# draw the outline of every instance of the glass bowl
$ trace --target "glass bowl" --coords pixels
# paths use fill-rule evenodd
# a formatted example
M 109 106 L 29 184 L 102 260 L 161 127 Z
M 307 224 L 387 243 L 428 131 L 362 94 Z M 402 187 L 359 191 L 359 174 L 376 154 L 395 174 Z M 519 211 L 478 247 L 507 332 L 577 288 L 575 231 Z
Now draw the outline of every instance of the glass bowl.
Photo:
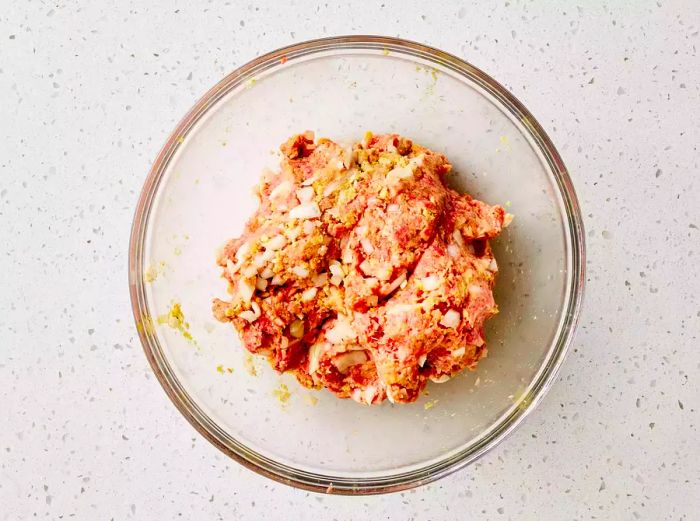
M 270 478 L 305 489 L 342 494 L 366 494 L 400 490 L 435 480 L 467 465 L 505 438 L 538 403 L 554 379 L 572 337 L 580 309 L 584 283 L 584 233 L 576 195 L 562 160 L 540 125 L 509 92 L 486 74 L 454 56 L 423 45 L 393 38 L 353 36 L 308 41 L 261 56 L 227 76 L 205 95 L 177 126 L 158 156 L 146 180 L 135 215 L 130 246 L 130 291 L 137 328 L 152 369 L 176 407 L 202 435 L 233 459 Z M 487 323 L 486 334 L 489 355 L 475 369 L 440 385 L 429 383 L 428 395 L 411 405 L 362 406 L 321 391 L 304 390 L 290 375 L 277 375 L 265 362 L 248 356 L 230 325 L 218 324 L 211 315 L 211 298 L 225 295 L 225 284 L 214 261 L 217 247 L 240 232 L 256 205 L 251 190 L 263 169 L 278 164 L 277 146 L 290 135 L 309 129 L 335 140 L 358 140 L 368 131 L 400 133 L 447 156 L 455 168 L 449 183 L 491 204 L 504 204 L 516 219 L 492 245 L 500 267 L 495 293 L 501 312 Z

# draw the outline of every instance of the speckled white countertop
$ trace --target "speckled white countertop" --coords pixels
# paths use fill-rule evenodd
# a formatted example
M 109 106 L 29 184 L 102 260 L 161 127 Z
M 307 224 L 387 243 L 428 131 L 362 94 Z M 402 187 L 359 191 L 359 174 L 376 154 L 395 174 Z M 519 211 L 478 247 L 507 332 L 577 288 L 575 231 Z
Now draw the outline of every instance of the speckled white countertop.
M 5 2 L 0 12 L 0 350 L 0 519 L 344 519 L 359 518 L 417 520 L 490 519 L 696 519 L 700 511 L 699 386 L 700 360 L 700 185 L 698 141 L 700 134 L 700 3 L 687 1 L 582 2 L 504 2 L 479 8 L 455 2 L 386 2 Z M 425 42 L 461 56 L 493 75 L 523 101 L 549 132 L 571 172 L 583 208 L 588 236 L 588 289 L 580 328 L 559 380 L 542 404 L 508 440 L 471 467 L 427 487 L 383 497 L 350 498 L 315 495 L 279 485 L 240 467 L 203 440 L 174 409 L 150 371 L 135 332 L 127 290 L 127 244 L 132 215 L 144 177 L 171 128 L 202 93 L 226 73 L 262 52 L 305 39 L 345 33 L 388 34 Z

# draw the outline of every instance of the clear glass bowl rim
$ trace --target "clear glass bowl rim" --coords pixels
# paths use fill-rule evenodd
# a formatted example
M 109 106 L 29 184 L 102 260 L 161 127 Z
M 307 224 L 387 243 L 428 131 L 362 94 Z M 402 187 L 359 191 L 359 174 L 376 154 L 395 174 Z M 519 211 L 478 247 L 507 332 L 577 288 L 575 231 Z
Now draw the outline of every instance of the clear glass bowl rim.
M 395 37 L 352 35 L 311 40 L 281 48 L 254 59 L 227 75 L 205 94 L 178 124 L 159 153 L 145 181 L 135 212 L 129 246 L 129 287 L 134 318 L 144 351 L 154 373 L 168 396 L 180 412 L 200 434 L 225 454 L 251 470 L 282 483 L 310 491 L 350 495 L 376 494 L 400 491 L 434 481 L 465 467 L 486 453 L 511 433 L 539 403 L 554 381 L 571 343 L 581 310 L 585 281 L 585 233 L 579 205 L 571 180 L 562 159 L 544 130 L 524 106 L 505 88 L 484 72 L 463 60 L 433 47 Z M 208 110 L 229 91 L 255 75 L 293 59 L 330 50 L 364 50 L 402 53 L 435 63 L 469 79 L 493 96 L 523 125 L 549 165 L 564 203 L 571 262 L 570 284 L 566 291 L 569 297 L 567 309 L 563 311 L 563 325 L 542 371 L 532 387 L 531 397 L 526 407 L 518 408 L 490 429 L 489 434 L 457 453 L 432 464 L 412 471 L 379 477 L 351 478 L 306 472 L 277 462 L 250 449 L 221 430 L 196 404 L 177 380 L 153 331 L 144 325 L 149 321 L 143 274 L 144 246 L 152 202 L 169 161 L 187 133 Z

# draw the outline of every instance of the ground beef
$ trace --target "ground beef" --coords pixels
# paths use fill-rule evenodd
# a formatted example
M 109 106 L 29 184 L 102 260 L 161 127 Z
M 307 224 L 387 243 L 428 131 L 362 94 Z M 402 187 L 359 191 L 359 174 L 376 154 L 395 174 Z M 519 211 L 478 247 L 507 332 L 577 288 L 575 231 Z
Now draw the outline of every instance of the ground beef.
M 452 167 L 444 156 L 394 134 L 375 136 L 368 134 L 362 142 L 345 147 L 307 132 L 294 136 L 281 146 L 283 157 L 279 171 L 265 173 L 257 189 L 260 205 L 246 225 L 243 235 L 226 243 L 217 256 L 232 299 L 214 299 L 213 310 L 217 319 L 233 324 L 248 351 L 266 356 L 277 371 L 292 371 L 305 387 L 324 387 L 341 397 L 372 405 L 387 398 L 395 403 L 414 402 L 429 379 L 440 383 L 466 368 L 473 369 L 486 352 L 483 334 L 483 322 L 498 311 L 491 292 L 497 268 L 488 240 L 498 235 L 511 218 L 500 206 L 490 206 L 446 187 L 445 177 Z

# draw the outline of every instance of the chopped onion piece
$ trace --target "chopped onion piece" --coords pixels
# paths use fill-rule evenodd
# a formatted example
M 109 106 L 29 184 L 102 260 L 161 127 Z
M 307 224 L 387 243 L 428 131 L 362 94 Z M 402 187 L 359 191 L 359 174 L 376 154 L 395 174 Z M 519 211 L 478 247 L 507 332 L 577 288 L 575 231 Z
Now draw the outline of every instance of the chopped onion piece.
M 319 221 L 313 220 L 308 220 L 303 223 L 302 227 L 304 235 L 310 235 L 314 230 L 320 223 Z
M 366 258 L 359 266 L 360 269 L 365 275 L 369 275 L 371 270 L 371 265 Z
M 368 404 L 368 405 L 372 403 L 377 394 L 377 390 L 376 386 L 370 385 L 365 388 L 362 393 L 362 397 L 364 401 L 364 403 Z
M 259 268 L 264 266 L 267 262 L 267 261 L 264 257 L 264 251 L 263 253 L 259 253 L 252 259 L 251 263 L 254 267 Z
M 318 176 L 319 175 L 314 175 L 309 178 L 305 180 L 300 184 L 303 186 L 309 186 L 311 185 L 317 180 Z
M 454 243 L 450 243 L 447 247 L 447 251 L 449 255 L 453 258 L 457 258 L 460 254 L 460 250 L 458 245 Z
M 441 280 L 437 275 L 431 275 L 421 279 L 421 283 L 425 291 L 431 291 L 436 289 L 440 286 Z
M 295 226 L 285 231 L 286 236 L 292 241 L 296 240 L 301 234 L 302 232 L 302 228 L 298 226 Z
M 346 248 L 343 252 L 342 257 L 342 261 L 347 264 L 351 264 L 353 261 L 353 254 L 352 250 Z
M 363 390 L 357 387 L 352 390 L 351 395 L 351 399 L 361 404 L 365 404 L 364 398 L 363 395 Z
M 366 362 L 368 359 L 364 351 L 351 351 L 336 356 L 332 361 L 333 365 L 337 368 L 339 372 L 345 374 L 350 367 Z
M 304 335 L 304 322 L 301 320 L 294 320 L 290 325 L 290 334 L 295 338 L 302 338 Z
M 340 180 L 335 180 L 327 185 L 323 192 L 323 197 L 327 197 L 337 190 L 340 186 Z
M 329 269 L 331 273 L 334 277 L 338 277 L 342 278 L 344 275 L 344 273 L 342 269 L 340 264 L 336 262 L 337 263 L 334 263 L 330 264 Z
M 309 203 L 304 203 L 292 209 L 289 213 L 290 218 L 295 219 L 310 219 L 317 218 L 321 216 L 321 212 L 319 207 L 316 202 L 307 202 Z
M 373 275 L 380 280 L 385 281 L 390 279 L 393 272 L 393 268 L 391 266 L 383 265 L 374 270 Z
M 479 296 L 483 293 L 483 289 L 480 285 L 476 284 L 472 284 L 468 287 L 468 290 L 470 297 L 475 298 Z
M 453 309 L 449 309 L 445 314 L 440 321 L 440 325 L 449 328 L 455 328 L 459 325 L 461 317 L 460 313 Z
M 461 357 L 465 354 L 466 350 L 465 347 L 461 347 L 455 350 L 451 353 L 453 357 L 457 358 Z
M 257 276 L 258 271 L 257 267 L 254 265 L 250 265 L 245 268 L 241 270 L 241 275 L 246 278 L 250 278 L 255 276 L 256 274 Z
M 387 314 L 391 315 L 414 311 L 419 306 L 415 304 L 397 304 L 390 307 L 387 305 Z
M 308 302 L 314 299 L 318 291 L 316 287 L 312 287 L 304 291 L 301 296 L 301 301 L 304 302 Z
M 305 187 L 298 189 L 296 193 L 298 199 L 301 204 L 311 202 L 314 196 L 314 191 L 313 187 L 309 186 L 305 186 Z
M 242 260 L 250 250 L 251 250 L 252 246 L 249 242 L 244 242 L 238 249 L 235 255 L 237 260 Z
M 460 231 L 456 229 L 455 229 L 452 234 L 453 238 L 459 247 L 463 247 L 464 245 L 464 240 Z
M 498 270 L 498 266 L 496 261 L 495 258 L 491 258 L 489 266 L 489 270 L 493 272 L 497 272 Z
M 249 303 L 251 300 L 255 290 L 255 286 L 249 280 L 245 279 L 240 279 L 237 286 L 237 291 L 239 296 L 244 302 Z
M 438 377 L 430 377 L 430 380 L 438 384 L 447 382 L 451 377 L 452 376 L 446 374 Z
M 227 259 L 226 264 L 226 270 L 229 275 L 229 276 L 233 277 L 236 273 L 240 267 L 239 263 L 234 264 L 230 259 Z
M 418 363 L 420 367 L 423 367 L 427 359 L 427 355 L 423 354 L 425 355 L 421 355 L 418 360 Z
M 356 334 L 350 323 L 347 321 L 342 319 L 338 319 L 332 328 L 328 329 L 325 334 L 327 340 L 333 344 L 340 344 L 347 340 L 350 340 L 356 338 Z
M 264 279 L 269 279 L 273 277 L 274 273 L 270 267 L 269 266 L 264 268 L 260 274 L 260 276 Z
M 250 323 L 254 322 L 258 317 L 253 311 L 249 310 L 246 310 L 239 313 L 238 317 L 243 319 Z
M 309 350 L 309 355 L 308 353 L 309 358 L 308 369 L 309 374 L 313 374 L 318 370 L 320 353 L 321 355 L 322 344 L 318 343 L 314 343 Z
M 366 238 L 362 238 L 360 242 L 363 249 L 366 254 L 372 254 L 374 251 L 374 247 L 371 243 L 370 240 L 365 237 Z
M 391 183 L 396 183 L 403 179 L 408 179 L 412 177 L 416 169 L 422 164 L 423 160 L 423 154 L 410 160 L 406 166 L 397 166 L 387 173 L 387 181 Z
M 287 244 L 287 240 L 284 235 L 279 234 L 274 237 L 268 241 L 265 245 L 266 250 L 271 251 L 276 251 L 282 249 Z
M 295 266 L 291 268 L 291 270 L 294 274 L 300 278 L 305 278 L 309 276 L 309 272 L 308 269 L 302 266 Z
M 259 276 L 256 281 L 256 288 L 260 291 L 265 291 L 268 285 L 268 280 Z
M 406 282 L 406 271 L 403 271 L 386 289 L 386 295 L 390 294 L 399 287 L 405 282 Z
M 271 191 L 269 195 L 270 199 L 274 199 L 281 195 L 287 195 L 291 191 L 292 187 L 292 183 L 289 181 L 284 181 L 278 185 Z
M 387 173 L 387 181 L 390 183 L 395 183 L 403 179 L 410 179 L 413 175 L 413 170 L 408 166 L 403 167 L 397 166 Z
M 353 145 L 351 144 L 347 144 L 342 147 L 343 148 L 343 152 L 342 157 L 343 165 L 347 168 L 351 165 L 353 156 Z
M 284 284 L 284 281 L 281 275 L 278 274 L 273 276 L 271 281 L 270 284 L 273 285 L 280 285 Z

